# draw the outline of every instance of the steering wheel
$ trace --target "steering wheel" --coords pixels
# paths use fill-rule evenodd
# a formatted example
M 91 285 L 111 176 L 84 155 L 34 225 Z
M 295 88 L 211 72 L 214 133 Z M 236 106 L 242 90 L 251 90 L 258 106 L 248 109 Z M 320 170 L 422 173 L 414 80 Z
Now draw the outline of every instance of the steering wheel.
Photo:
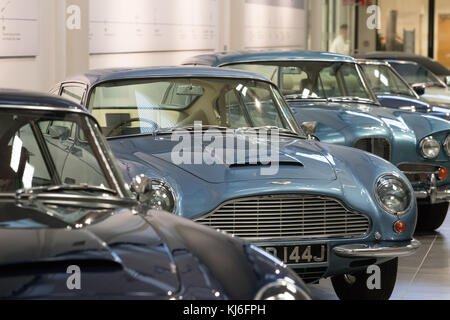
M 155 130 L 159 129 L 159 125 L 155 122 L 152 120 L 147 119 L 143 118 L 134 118 L 130 119 L 123 121 L 116 126 L 112 129 L 110 131 L 107 136 L 110 137 L 114 136 L 113 133 L 114 133 L 123 127 L 134 122 L 139 122 L 137 121 L 144 122 L 150 124 L 152 128 L 150 129 L 153 131 L 157 131 Z

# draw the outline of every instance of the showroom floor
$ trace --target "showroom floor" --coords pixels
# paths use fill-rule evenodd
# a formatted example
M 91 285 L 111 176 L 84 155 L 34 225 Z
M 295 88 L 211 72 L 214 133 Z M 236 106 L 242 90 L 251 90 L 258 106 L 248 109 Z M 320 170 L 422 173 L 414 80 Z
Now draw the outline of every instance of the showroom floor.
M 401 259 L 400 260 L 398 278 L 396 287 L 392 297 L 393 300 L 446 300 L 450 299 L 450 212 L 449 217 L 441 228 L 437 232 L 430 234 L 417 234 L 415 237 L 422 242 L 422 246 L 415 255 Z M 322 280 L 319 285 L 310 285 L 311 292 L 314 299 L 323 300 L 336 300 L 337 298 L 333 290 L 330 280 Z

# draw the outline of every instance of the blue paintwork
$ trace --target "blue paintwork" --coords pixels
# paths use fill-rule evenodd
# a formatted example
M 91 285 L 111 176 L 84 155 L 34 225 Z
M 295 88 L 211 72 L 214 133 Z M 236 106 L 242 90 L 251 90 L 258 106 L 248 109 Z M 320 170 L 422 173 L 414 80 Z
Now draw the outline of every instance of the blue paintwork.
M 287 165 L 281 166 L 277 176 L 261 176 L 260 167 L 254 166 L 231 168 L 225 165 L 191 165 L 176 165 L 172 162 L 170 154 L 175 144 L 170 135 L 166 136 L 141 135 L 108 139 L 111 147 L 128 182 L 137 175 L 142 174 L 165 181 L 173 188 L 177 198 L 177 214 L 192 219 L 201 217 L 217 208 L 226 201 L 249 196 L 283 194 L 313 194 L 337 198 L 349 208 L 363 213 L 371 219 L 371 227 L 369 233 L 361 238 L 350 239 L 334 239 L 282 241 L 255 244 L 260 245 L 271 245 L 329 243 L 329 263 L 324 265 L 301 265 L 302 268 L 326 267 L 326 277 L 364 269 L 364 266 L 349 266 L 353 261 L 365 259 L 346 259 L 338 257 L 332 249 L 339 245 L 356 243 L 377 244 L 393 244 L 402 246 L 411 241 L 417 219 L 417 209 L 415 201 L 402 219 L 407 224 L 407 231 L 401 234 L 394 233 L 393 225 L 399 218 L 383 211 L 374 196 L 375 181 L 382 175 L 388 173 L 397 174 L 406 181 L 408 180 L 397 168 L 383 159 L 355 149 L 291 137 L 280 137 L 280 159 L 289 159 L 295 166 Z M 215 68 L 180 69 L 166 69 L 165 77 L 192 77 L 192 73 L 196 72 L 203 77 L 223 78 L 223 71 Z M 154 74 L 154 69 L 150 68 L 145 72 L 141 70 L 140 78 L 156 79 L 162 76 Z M 103 82 L 97 81 L 84 83 L 88 88 L 87 97 L 98 84 Z M 229 71 L 234 73 L 233 77 L 246 78 L 247 74 L 237 71 Z M 290 185 L 274 185 L 273 182 L 290 180 Z M 376 232 L 382 233 L 382 239 L 378 242 L 375 237 Z M 374 261 L 380 263 L 386 261 L 383 257 Z M 188 75 L 182 75 L 185 70 L 189 70 Z M 111 77 L 120 78 L 115 72 Z M 243 138 L 236 134 L 235 139 Z M 67 79 L 66 84 L 74 80 Z
M 450 120 L 450 109 L 443 107 L 436 106 L 432 107 L 429 103 L 422 100 L 406 96 L 398 95 L 377 95 L 377 99 L 383 107 L 391 108 L 395 108 L 399 109 L 404 108 L 414 107 L 414 112 L 416 112 L 430 115 L 445 119 L 446 120 Z
M 299 124 L 314 121 L 319 124 L 315 135 L 323 142 L 353 147 L 358 140 L 365 137 L 385 137 L 391 142 L 392 154 L 391 162 L 397 166 L 403 163 L 425 163 L 444 167 L 450 170 L 450 160 L 443 150 L 437 159 L 429 161 L 423 158 L 420 153 L 419 145 L 421 140 L 428 136 L 432 136 L 443 143 L 450 132 L 450 122 L 433 116 L 390 108 L 381 107 L 378 103 L 346 103 L 342 102 L 336 103 L 325 101 L 292 100 L 288 102 Z M 253 62 L 288 61 L 315 61 L 322 60 L 354 63 L 358 62 L 354 58 L 328 53 L 292 51 L 288 52 L 262 52 L 254 53 L 250 52 L 202 55 L 188 59 L 185 63 L 191 65 L 206 65 L 207 61 L 215 62 L 208 65 L 222 67 L 234 64 Z M 398 105 L 404 102 L 402 97 L 395 98 L 390 96 L 386 104 Z M 450 189 L 450 180 L 448 179 L 439 183 L 439 187 Z M 419 185 L 414 185 L 415 190 L 425 190 L 429 186 Z M 435 115 L 444 117 L 441 111 L 435 111 Z M 414 101 L 421 108 L 425 108 L 420 101 Z
M 302 51 L 271 51 L 267 52 L 255 51 L 249 51 L 245 52 L 229 52 L 209 54 L 200 55 L 195 57 L 189 58 L 182 63 L 185 65 L 210 66 L 215 67 L 219 67 L 230 64 L 235 63 L 266 61 L 288 61 L 292 60 L 313 61 L 317 61 L 321 60 L 324 61 L 347 62 L 353 62 L 357 61 L 353 57 L 332 53 L 324 52 Z
M 59 201 L 78 201 L 84 204 L 81 208 L 77 203 L 60 206 L 55 203 L 51 210 L 79 214 L 80 220 L 70 225 L 47 213 L 48 207 L 38 199 L 34 199 L 29 207 L 16 201 L 15 194 L 0 193 L 0 237 L 7 240 L 0 249 L 0 299 L 156 299 L 219 300 L 223 299 L 244 300 L 254 299 L 259 290 L 274 281 L 289 278 L 301 289 L 308 292 L 303 282 L 290 270 L 279 261 L 261 253 L 259 249 L 248 243 L 197 224 L 169 213 L 150 211 L 128 196 L 96 198 L 96 205 L 101 205 L 104 201 L 109 201 L 100 211 L 90 207 L 84 195 L 57 194 Z M 80 106 L 53 96 L 20 92 L 0 91 L 0 111 L 13 109 L 21 113 L 31 112 L 48 116 L 50 106 L 54 114 L 79 114 L 80 118 L 92 117 Z M 69 290 L 67 284 L 69 276 L 67 268 L 74 265 L 81 268 L 81 290 Z M 99 144 L 92 142 L 89 147 L 98 152 Z M 226 264 L 216 256 L 218 252 L 226 259 Z M 90 224 L 84 221 L 90 216 Z M 36 235 L 45 240 L 39 242 Z M 116 180 L 123 181 L 119 175 Z

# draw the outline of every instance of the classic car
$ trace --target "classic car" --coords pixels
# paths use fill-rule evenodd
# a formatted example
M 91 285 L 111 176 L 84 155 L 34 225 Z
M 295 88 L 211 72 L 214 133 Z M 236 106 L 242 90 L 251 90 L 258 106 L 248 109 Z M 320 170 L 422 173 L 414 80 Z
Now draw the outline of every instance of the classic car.
M 402 52 L 384 51 L 384 52 L 380 51 L 378 52 L 374 52 L 363 54 L 357 56 L 366 59 L 389 60 L 393 60 L 410 61 L 415 62 L 419 64 L 430 71 L 437 76 L 443 81 L 450 85 L 450 70 L 437 61 L 425 56 Z
M 417 208 L 412 186 L 400 170 L 385 160 L 362 151 L 334 145 L 324 144 L 309 139 L 298 126 L 289 108 L 276 86 L 263 76 L 239 71 L 216 68 L 176 67 L 159 68 L 97 70 L 67 79 L 53 90 L 61 95 L 78 96 L 79 100 L 97 119 L 128 182 L 137 175 L 143 175 L 151 179 L 158 191 L 151 200 L 156 208 L 161 208 L 199 223 L 245 239 L 282 261 L 309 283 L 331 276 L 336 294 L 343 299 L 388 299 L 396 283 L 398 257 L 412 254 L 420 244 L 413 237 L 417 219 Z M 367 266 L 379 265 L 382 275 L 382 286 L 380 290 L 370 290 L 366 285 L 368 277 Z
M 153 210 L 148 200 L 155 191 L 150 180 L 137 176 L 130 185 L 126 184 L 96 120 L 81 107 L 72 102 L 54 96 L 14 91 L 0 91 L 0 144 L 3 155 L 0 160 L 0 237 L 2 244 L 0 251 L 0 299 L 65 299 L 95 299 L 172 300 L 275 299 L 280 300 L 309 299 L 308 289 L 293 271 L 288 269 L 279 261 L 253 245 L 166 212 Z
M 450 121 L 450 107 L 443 106 L 432 106 L 419 95 L 387 62 L 376 60 L 369 60 L 359 59 L 358 62 L 362 68 L 370 86 L 380 103 L 383 107 L 396 108 L 409 111 L 422 113 L 436 116 Z
M 450 166 L 450 123 L 444 119 L 396 109 L 381 107 L 365 78 L 361 69 L 354 58 L 330 53 L 299 51 L 272 52 L 243 52 L 210 54 L 194 57 L 185 61 L 186 65 L 205 65 L 256 72 L 267 77 L 278 85 L 289 104 L 299 124 L 303 127 L 305 132 L 316 137 L 323 142 L 353 147 L 370 152 L 391 162 L 404 172 L 412 183 L 419 202 L 419 218 L 417 228 L 426 231 L 435 230 L 443 224 L 449 208 L 450 190 L 450 181 L 448 177 Z
M 447 83 L 447 80 L 450 84 L 450 77 L 444 79 L 444 80 L 435 74 L 426 67 L 419 63 L 411 60 L 391 58 L 386 59 L 376 58 L 378 60 L 386 61 L 413 87 L 416 92 L 432 105 L 435 106 L 444 105 L 450 108 L 450 90 Z M 373 57 L 370 55 L 361 55 L 360 58 L 368 58 Z

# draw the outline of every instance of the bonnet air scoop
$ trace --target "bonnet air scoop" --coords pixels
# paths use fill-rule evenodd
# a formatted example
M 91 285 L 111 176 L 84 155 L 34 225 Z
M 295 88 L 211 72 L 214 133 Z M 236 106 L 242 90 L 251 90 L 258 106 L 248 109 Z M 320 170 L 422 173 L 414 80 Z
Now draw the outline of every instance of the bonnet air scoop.
M 286 166 L 291 166 L 304 167 L 304 166 L 301 162 L 297 161 L 284 161 L 263 163 L 261 162 L 253 162 L 248 161 L 244 162 L 238 163 L 233 163 L 228 165 L 231 169 L 235 168 L 256 167 L 271 167 L 275 166 L 279 167 Z

